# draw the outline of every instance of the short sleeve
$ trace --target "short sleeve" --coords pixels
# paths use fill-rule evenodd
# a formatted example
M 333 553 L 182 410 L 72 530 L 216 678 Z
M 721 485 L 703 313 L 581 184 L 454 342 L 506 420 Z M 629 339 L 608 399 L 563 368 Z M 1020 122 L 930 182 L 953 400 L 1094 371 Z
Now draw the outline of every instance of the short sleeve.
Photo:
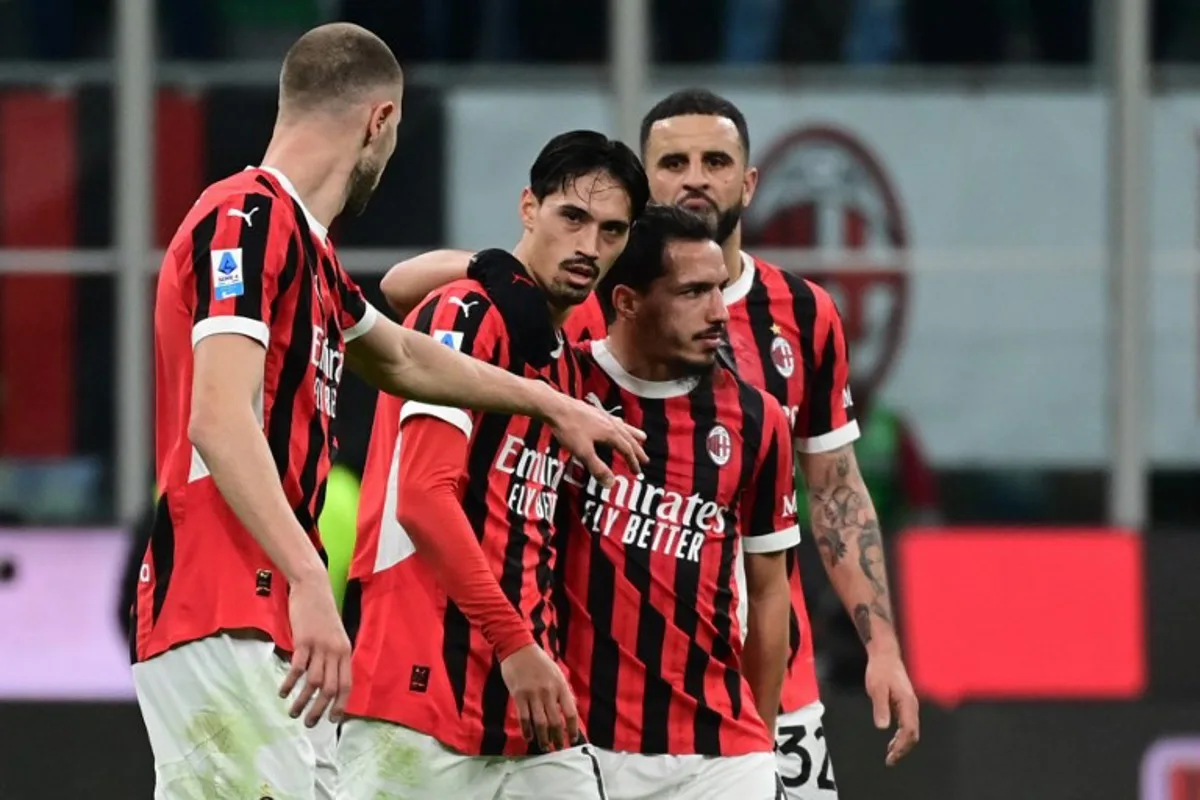
M 831 451 L 855 441 L 859 436 L 859 428 L 855 416 L 849 381 L 850 371 L 848 348 L 841 318 L 832 297 L 823 290 L 815 290 L 816 313 L 813 348 L 814 362 L 806 379 L 805 398 L 797 416 L 795 431 L 796 445 L 798 452 L 813 454 Z
M 193 228 L 190 250 L 195 289 L 192 337 L 193 347 L 209 335 L 225 333 L 245 335 L 267 346 L 270 337 L 271 313 L 282 270 L 287 259 L 295 223 L 290 205 L 267 194 L 237 192 L 220 203 Z
M 605 339 L 607 334 L 607 326 L 603 310 L 594 291 L 585 301 L 571 311 L 563 325 L 562 330 L 568 341 L 573 343 Z
M 749 553 L 770 553 L 788 549 L 801 541 L 796 515 L 795 488 L 793 482 L 793 452 L 787 417 L 777 402 L 764 394 L 764 447 L 761 459 L 751 484 L 747 487 L 743 503 L 747 516 L 742 531 L 744 552 Z
M 366 299 L 359 286 L 345 271 L 340 262 L 335 262 L 338 285 L 339 309 L 339 323 L 345 343 L 349 343 L 367 333 L 378 320 L 378 311 Z
M 466 282 L 456 282 L 434 293 L 405 320 L 405 326 L 430 336 L 444 345 L 476 358 L 496 364 L 501 357 L 505 336 L 504 328 L 500 316 L 486 296 Z M 437 417 L 457 427 L 470 437 L 473 429 L 474 416 L 464 409 L 406 400 L 401 410 L 400 421 L 422 414 Z

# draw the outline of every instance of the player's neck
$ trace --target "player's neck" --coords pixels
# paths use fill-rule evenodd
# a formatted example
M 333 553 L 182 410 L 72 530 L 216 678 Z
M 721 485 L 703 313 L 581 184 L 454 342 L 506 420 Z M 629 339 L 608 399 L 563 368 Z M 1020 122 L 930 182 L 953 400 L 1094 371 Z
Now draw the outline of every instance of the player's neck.
M 523 236 L 511 252 L 515 259 L 521 263 L 530 279 L 535 285 L 539 285 L 534 272 L 531 268 L 531 259 L 528 249 L 527 238 Z M 547 301 L 547 308 L 555 328 L 561 329 L 567 318 L 571 309 L 562 309 Z
M 286 127 L 278 126 L 262 160 L 262 166 L 275 168 L 286 176 L 310 214 L 327 229 L 344 208 L 350 175 L 354 164 L 343 164 L 344 159 L 336 155 L 337 147 L 331 147 L 327 133 L 294 126 Z
M 609 327 L 607 342 L 608 350 L 623 370 L 630 375 L 643 381 L 656 382 L 677 381 L 688 376 L 678 373 L 677 367 L 653 360 L 637 342 L 642 338 L 626 321 L 618 321 Z
M 729 278 L 729 283 L 735 282 L 741 275 L 744 269 L 744 264 L 742 258 L 742 230 L 740 222 L 722 245 L 723 256 Z

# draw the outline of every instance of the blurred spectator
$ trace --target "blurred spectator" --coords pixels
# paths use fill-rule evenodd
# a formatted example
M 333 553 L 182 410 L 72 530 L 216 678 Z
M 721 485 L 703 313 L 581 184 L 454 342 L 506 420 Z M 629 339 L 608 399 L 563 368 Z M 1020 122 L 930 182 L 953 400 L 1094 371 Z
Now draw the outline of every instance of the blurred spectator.
M 779 61 L 787 63 L 817 63 L 824 64 L 837 63 L 842 60 L 843 46 L 851 16 L 853 0 L 787 0 L 780 28 Z
M 784 0 L 727 0 L 724 15 L 722 51 L 721 60 L 726 63 L 739 64 L 752 64 L 775 62 L 778 52 L 779 36 L 783 18 Z
M 842 51 L 845 61 L 854 64 L 875 65 L 892 63 L 900 57 L 904 43 L 902 5 L 904 0 L 853 0 L 852 11 Z

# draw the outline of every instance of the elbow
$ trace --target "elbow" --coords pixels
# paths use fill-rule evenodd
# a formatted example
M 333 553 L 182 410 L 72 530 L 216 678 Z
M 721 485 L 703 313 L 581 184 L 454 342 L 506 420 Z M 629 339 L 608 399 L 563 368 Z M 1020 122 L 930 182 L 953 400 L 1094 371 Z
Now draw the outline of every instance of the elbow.
M 389 269 L 380 283 L 380 288 L 389 306 L 398 316 L 402 320 L 411 312 L 415 305 L 414 301 L 405 291 L 405 281 L 402 274 L 407 262 L 399 262 Z
M 436 495 L 415 484 L 404 482 L 397 487 L 397 500 L 395 517 L 398 524 L 403 528 L 415 545 L 419 547 L 425 540 L 423 533 L 432 507 L 436 507 L 437 501 Z
M 221 437 L 221 424 L 220 415 L 208 409 L 208 406 L 194 404 L 187 431 L 189 441 L 202 458 L 211 453 L 216 443 Z

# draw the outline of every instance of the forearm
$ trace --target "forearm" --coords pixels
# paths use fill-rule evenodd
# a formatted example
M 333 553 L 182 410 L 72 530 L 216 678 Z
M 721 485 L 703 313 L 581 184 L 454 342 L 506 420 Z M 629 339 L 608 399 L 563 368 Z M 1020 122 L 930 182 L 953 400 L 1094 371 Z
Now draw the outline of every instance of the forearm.
M 436 341 L 432 337 L 381 321 L 375 328 L 386 327 L 379 334 L 388 338 L 376 341 L 376 357 L 364 353 L 352 344 L 351 363 L 355 370 L 378 389 L 408 399 L 426 403 L 545 419 L 554 405 L 566 399 L 546 384 L 517 377 L 504 370 L 463 354 Z M 376 336 L 374 329 L 368 336 Z
M 835 592 L 852 618 L 860 639 L 869 652 L 898 649 L 886 570 L 881 529 L 875 509 L 854 458 L 850 445 L 821 459 L 808 458 L 820 468 L 806 468 L 806 479 L 813 534 L 822 555 L 822 561 Z
M 781 591 L 772 591 L 758 597 L 753 596 L 749 599 L 747 633 L 742 656 L 743 672 L 755 698 L 756 707 L 770 732 L 774 732 L 788 656 L 788 628 L 790 601 L 785 581 Z
M 482 549 L 462 506 L 456 486 L 468 460 L 467 436 L 449 423 L 430 416 L 416 416 L 403 423 L 397 494 L 397 520 L 409 535 L 419 555 L 430 568 L 439 586 L 496 651 L 500 660 L 534 641 L 530 627 L 504 593 L 488 564 Z
M 225 409 L 218 413 L 206 414 L 202 420 L 193 420 L 189 430 L 189 436 L 226 503 L 290 584 L 309 578 L 325 579 L 325 568 L 306 531 L 300 526 L 286 498 L 264 434 L 247 403 L 244 409 Z
M 438 250 L 425 253 L 395 264 L 382 279 L 380 287 L 391 308 L 403 318 L 430 293 L 444 285 L 466 277 L 468 266 L 473 253 L 459 250 Z
M 487 563 L 460 503 L 454 498 L 417 491 L 402 493 L 399 506 L 413 510 L 400 518 L 401 524 L 412 539 L 418 553 L 430 567 L 436 580 L 449 599 L 455 603 L 469 622 L 481 631 L 485 639 L 495 650 L 500 661 L 520 648 L 535 643 L 530 628 L 507 598 Z

